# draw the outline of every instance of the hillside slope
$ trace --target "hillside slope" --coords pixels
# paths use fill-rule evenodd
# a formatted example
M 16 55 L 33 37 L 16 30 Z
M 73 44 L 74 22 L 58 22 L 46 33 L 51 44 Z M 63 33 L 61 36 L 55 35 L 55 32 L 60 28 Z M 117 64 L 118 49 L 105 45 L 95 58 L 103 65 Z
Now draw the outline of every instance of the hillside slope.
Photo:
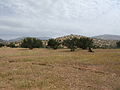
M 9 42 L 17 42 L 22 40 L 27 37 L 21 37 L 19 38 L 9 40 Z M 41 40 L 47 40 L 51 38 L 49 37 L 34 37 L 37 38 Z
M 6 41 L 2 39 L 0 39 L 0 43 L 5 43 Z
M 97 47 L 101 48 L 105 48 L 116 47 L 116 42 L 119 40 L 107 40 L 101 39 L 93 38 L 94 45 Z M 72 35 L 69 35 L 57 38 L 55 39 L 62 41 L 69 38 L 74 38 L 74 37 L 78 38 L 85 37 L 87 36 L 76 35 L 70 34 Z

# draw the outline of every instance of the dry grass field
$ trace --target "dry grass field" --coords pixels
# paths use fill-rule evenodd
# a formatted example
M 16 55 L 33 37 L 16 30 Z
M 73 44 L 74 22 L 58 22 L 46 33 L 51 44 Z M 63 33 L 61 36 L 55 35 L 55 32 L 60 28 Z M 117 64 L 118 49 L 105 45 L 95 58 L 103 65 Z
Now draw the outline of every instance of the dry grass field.
M 31 50 L 25 49 L 17 49 L 5 48 L 1 48 L 0 51 L 0 90 L 120 90 L 120 50 L 117 49 L 113 50 L 114 49 L 107 50 L 109 49 L 103 50 L 93 50 L 96 52 L 92 53 L 91 53 L 85 50 L 76 50 L 75 52 L 71 52 L 67 49 L 54 50 L 44 49 L 35 49 Z

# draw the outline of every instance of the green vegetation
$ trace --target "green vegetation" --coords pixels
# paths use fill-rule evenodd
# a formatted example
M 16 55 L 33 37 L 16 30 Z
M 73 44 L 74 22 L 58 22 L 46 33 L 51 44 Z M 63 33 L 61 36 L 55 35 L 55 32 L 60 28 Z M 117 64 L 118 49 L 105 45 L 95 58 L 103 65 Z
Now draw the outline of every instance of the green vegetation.
M 41 40 L 34 38 L 28 38 L 30 37 L 26 38 L 22 41 L 21 47 L 23 48 L 27 48 L 31 49 L 35 48 L 39 48 L 43 47 L 43 44 Z
M 92 48 L 95 49 L 113 49 L 117 47 L 118 49 L 120 46 L 119 42 L 118 41 L 116 46 L 116 42 L 115 40 L 112 44 L 111 42 L 113 41 L 98 40 L 85 37 L 75 36 L 71 35 L 71 36 L 62 37 L 54 39 L 44 40 L 42 41 L 35 38 L 26 38 L 23 40 L 10 43 L 8 42 L 6 42 L 10 44 L 5 45 L 8 47 L 15 48 L 19 47 L 32 49 L 35 48 L 50 48 L 55 49 L 66 48 L 66 47 L 70 49 L 72 51 L 76 51 L 74 50 L 80 48 L 82 49 L 89 50 L 89 52 L 92 52 Z M 75 37 L 77 38 L 74 38 Z
M 6 46 L 2 43 L 0 43 L 0 47 Z
M 93 40 L 89 38 L 79 38 L 81 39 L 75 38 L 71 38 L 73 39 L 68 39 L 63 41 L 63 45 L 64 45 L 69 48 L 72 50 L 70 51 L 75 51 L 75 49 L 80 48 L 84 49 L 88 49 L 90 53 L 91 51 L 92 53 L 92 49 L 91 49 L 93 46 Z
M 115 44 L 117 44 L 117 48 L 120 48 L 120 41 L 119 41 Z
M 54 39 L 49 39 L 48 44 L 47 46 L 54 49 L 58 49 L 59 45 L 60 47 L 60 42 Z
M 43 46 L 49 48 L 55 49 L 55 50 L 59 48 L 63 48 L 66 47 L 70 49 L 72 51 L 76 51 L 74 50 L 78 48 L 87 49 L 91 52 L 92 52 L 91 48 L 93 47 L 93 43 L 92 39 L 88 38 L 83 38 L 77 39 L 79 38 L 73 38 L 67 39 L 63 41 L 60 41 L 56 39 L 50 39 L 47 41 L 47 45 L 46 46 L 42 44 L 45 43 L 40 40 L 35 38 L 28 38 L 30 37 L 26 38 L 20 42 L 19 43 L 15 42 L 10 42 L 12 43 L 7 44 L 7 47 L 15 48 L 18 47 L 27 48 L 31 49 L 36 48 L 43 48 Z
M 73 38 L 71 39 L 67 39 L 63 41 L 63 45 L 64 45 L 68 48 L 72 50 L 70 51 L 75 51 L 76 48 L 77 50 L 77 45 L 78 39 L 77 38 Z
M 92 52 L 91 48 L 93 47 L 93 40 L 89 38 L 82 38 L 78 39 L 78 40 L 77 44 L 78 48 L 87 49 L 89 49 L 89 52 Z
M 91 49 L 93 47 L 93 43 L 92 39 L 88 38 L 81 38 L 79 39 L 78 40 L 77 45 L 79 48 L 86 49 L 90 47 Z

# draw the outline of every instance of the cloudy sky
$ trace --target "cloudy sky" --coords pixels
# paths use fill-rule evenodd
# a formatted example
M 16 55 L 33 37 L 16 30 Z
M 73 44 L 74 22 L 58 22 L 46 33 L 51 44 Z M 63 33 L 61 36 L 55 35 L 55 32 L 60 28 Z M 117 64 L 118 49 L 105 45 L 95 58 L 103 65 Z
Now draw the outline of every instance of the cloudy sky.
M 30 36 L 49 37 L 55 37 L 70 34 L 75 34 L 91 36 L 103 34 L 115 34 L 120 35 L 120 0 L 0 0 L 0 38 L 7 39 L 9 39 L 24 36 Z

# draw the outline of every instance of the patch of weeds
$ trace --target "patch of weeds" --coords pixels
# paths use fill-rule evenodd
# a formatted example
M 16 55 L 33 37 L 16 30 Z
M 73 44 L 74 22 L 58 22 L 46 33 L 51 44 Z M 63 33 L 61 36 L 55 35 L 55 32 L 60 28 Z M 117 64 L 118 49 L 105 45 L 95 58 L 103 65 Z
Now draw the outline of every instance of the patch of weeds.
M 46 80 L 42 81 L 36 80 L 28 80 L 30 79 L 26 80 L 25 79 L 23 80 L 18 80 L 13 83 L 17 90 L 18 89 L 28 89 L 36 87 L 40 88 L 40 89 L 45 87 L 48 86 L 48 82 Z
M 34 86 L 35 82 L 31 80 L 18 80 L 20 81 L 16 80 L 14 84 L 15 87 L 18 88 L 30 88 Z
M 4 58 L 6 56 L 0 56 L 0 58 Z
M 8 72 L 4 73 L 0 73 L 0 77 L 2 78 L 6 78 L 13 75 L 13 73 L 11 72 Z
M 49 84 L 47 80 L 42 80 L 44 81 L 36 81 L 36 83 L 37 87 L 42 88 L 43 88 L 47 86 L 49 85 L 47 84 Z
M 1 62 L 0 65 L 0 67 L 4 67 L 9 65 L 9 63 L 3 62 Z
M 119 87 L 117 88 L 116 89 L 116 90 L 120 90 L 120 87 Z
M 34 60 L 32 59 L 24 59 L 20 60 L 20 62 L 30 62 Z

